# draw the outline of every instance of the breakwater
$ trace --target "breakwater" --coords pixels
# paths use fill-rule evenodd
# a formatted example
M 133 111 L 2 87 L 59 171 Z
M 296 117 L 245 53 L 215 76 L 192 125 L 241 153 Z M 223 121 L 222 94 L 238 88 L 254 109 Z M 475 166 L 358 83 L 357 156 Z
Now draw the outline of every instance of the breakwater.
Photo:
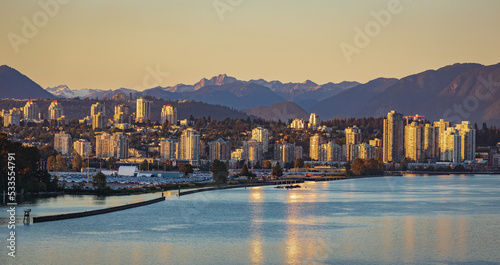
M 189 190 L 180 192 L 179 196 L 181 196 L 191 194 L 208 191 L 221 190 L 227 189 L 242 188 L 251 187 L 270 186 L 288 184 L 302 183 L 305 181 L 301 179 L 296 179 L 298 180 L 285 180 L 272 182 L 268 182 L 252 184 L 239 185 L 229 186 L 215 187 L 198 189 L 194 190 Z
M 159 202 L 165 200 L 165 197 L 161 197 L 155 199 L 134 203 L 118 206 L 107 208 L 82 212 L 72 213 L 53 215 L 47 216 L 33 217 L 33 223 L 37 223 L 44 222 L 62 220 L 69 219 L 78 218 L 96 215 L 114 212 L 142 206 L 148 205 Z

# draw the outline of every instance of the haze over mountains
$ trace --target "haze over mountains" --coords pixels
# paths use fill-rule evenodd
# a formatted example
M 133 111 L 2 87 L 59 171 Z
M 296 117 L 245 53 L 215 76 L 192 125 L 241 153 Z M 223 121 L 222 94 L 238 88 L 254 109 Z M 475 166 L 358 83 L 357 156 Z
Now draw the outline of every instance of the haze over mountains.
M 276 113 L 283 113 L 286 106 L 288 118 L 303 118 L 305 114 L 312 112 L 319 114 L 322 120 L 338 117 L 350 117 L 385 116 L 387 112 L 393 109 L 408 115 L 415 114 L 425 115 L 427 119 L 434 120 L 444 118 L 452 121 L 465 120 L 500 125 L 500 64 L 486 66 L 478 64 L 455 64 L 435 70 L 426 71 L 399 79 L 389 78 L 378 78 L 364 84 L 349 82 L 318 84 L 308 80 L 301 83 L 283 83 L 279 81 L 268 81 L 261 79 L 244 81 L 222 74 L 208 79 L 204 78 L 192 85 L 181 84 L 167 87 L 157 87 L 139 91 L 123 88 L 115 90 L 100 90 L 96 89 L 72 90 L 64 85 L 44 90 L 26 76 L 7 66 L 0 66 L 0 98 L 48 98 L 52 95 L 63 98 L 83 97 L 104 99 L 112 97 L 120 92 L 133 98 L 143 96 L 152 96 L 167 100 L 192 100 L 221 105 L 244 111 L 248 114 L 268 119 L 279 117 Z M 293 102 L 297 104 L 283 104 L 273 105 L 282 102 Z

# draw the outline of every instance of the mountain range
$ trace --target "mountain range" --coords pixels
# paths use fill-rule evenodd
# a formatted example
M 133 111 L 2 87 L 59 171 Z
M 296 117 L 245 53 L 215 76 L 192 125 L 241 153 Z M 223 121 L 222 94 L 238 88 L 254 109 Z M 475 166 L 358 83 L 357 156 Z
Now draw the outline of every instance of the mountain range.
M 8 98 L 17 99 L 26 99 L 26 97 L 35 98 L 57 98 L 54 95 L 46 91 L 39 85 L 29 78 L 16 70 L 6 65 L 2 65 L 0 68 L 0 99 Z
M 209 104 L 221 105 L 243 111 L 248 114 L 267 119 L 281 118 L 285 109 L 287 118 L 302 118 L 312 111 L 317 114 L 324 120 L 333 118 L 350 117 L 385 116 L 387 112 L 394 109 L 406 115 L 420 114 L 431 120 L 443 118 L 456 122 L 462 120 L 500 125 L 500 78 L 500 64 L 487 66 L 471 63 L 447 65 L 437 70 L 429 70 L 399 79 L 391 78 L 378 78 L 363 84 L 354 81 L 320 84 L 307 80 L 301 83 L 285 83 L 260 79 L 245 81 L 223 74 L 208 79 L 204 78 L 192 85 L 181 84 L 167 87 L 156 87 L 140 91 L 123 88 L 112 90 L 87 89 L 83 90 L 72 90 L 66 86 L 43 89 L 27 77 L 7 66 L 0 66 L 0 98 L 26 98 L 49 98 L 55 96 L 62 98 L 82 97 L 96 99 L 111 98 L 121 92 L 132 99 L 142 96 L 151 96 L 171 101 L 182 100 L 202 101 Z M 292 102 L 296 104 L 276 104 L 282 102 Z

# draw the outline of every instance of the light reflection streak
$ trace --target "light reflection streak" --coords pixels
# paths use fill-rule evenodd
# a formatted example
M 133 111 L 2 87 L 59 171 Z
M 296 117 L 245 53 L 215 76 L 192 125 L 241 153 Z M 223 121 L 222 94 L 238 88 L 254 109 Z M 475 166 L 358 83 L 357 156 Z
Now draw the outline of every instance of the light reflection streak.
M 452 231 L 451 227 L 450 218 L 448 217 L 441 217 L 437 222 L 437 226 L 438 240 L 438 244 L 437 248 L 439 249 L 439 256 L 444 257 L 449 257 L 450 253 L 450 247 L 453 242 L 452 241 Z
M 404 244 L 405 262 L 409 262 L 410 263 L 414 261 L 415 247 L 415 221 L 413 216 L 409 216 L 405 218 L 404 231 Z
M 261 232 L 262 228 L 263 211 L 261 202 L 263 201 L 263 194 L 261 186 L 256 188 L 250 188 L 250 200 L 252 203 L 252 216 L 251 231 L 253 231 L 248 253 L 250 260 L 252 264 L 263 264 L 264 260 L 263 245 Z

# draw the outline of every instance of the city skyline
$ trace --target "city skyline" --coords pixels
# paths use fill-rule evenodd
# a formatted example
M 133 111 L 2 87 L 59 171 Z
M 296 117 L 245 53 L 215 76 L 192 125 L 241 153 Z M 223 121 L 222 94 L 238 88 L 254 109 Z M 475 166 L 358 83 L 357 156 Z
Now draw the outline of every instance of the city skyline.
M 430 2 L 416 1 L 325 2 L 277 1 L 234 1 L 232 5 L 225 1 L 158 2 L 148 5 L 130 1 L 117 4 L 94 1 L 78 2 L 47 0 L 40 3 L 36 1 L 6 2 L 0 14 L 1 29 L 0 49 L 4 52 L 3 62 L 30 75 L 45 88 L 66 84 L 72 89 L 116 89 L 121 87 L 147 89 L 143 81 L 152 72 L 160 74 L 146 84 L 165 86 L 182 83 L 193 84 L 201 78 L 225 73 L 243 80 L 260 78 L 290 82 L 314 81 L 318 83 L 352 81 L 365 82 L 381 76 L 400 78 L 407 75 L 459 62 L 464 63 L 471 62 L 489 65 L 500 61 L 495 49 L 500 43 L 495 27 L 500 21 L 495 13 L 500 3 L 495 1 L 448 1 Z M 357 37 L 365 42 L 356 44 Z M 353 47 L 357 51 L 347 56 Z

